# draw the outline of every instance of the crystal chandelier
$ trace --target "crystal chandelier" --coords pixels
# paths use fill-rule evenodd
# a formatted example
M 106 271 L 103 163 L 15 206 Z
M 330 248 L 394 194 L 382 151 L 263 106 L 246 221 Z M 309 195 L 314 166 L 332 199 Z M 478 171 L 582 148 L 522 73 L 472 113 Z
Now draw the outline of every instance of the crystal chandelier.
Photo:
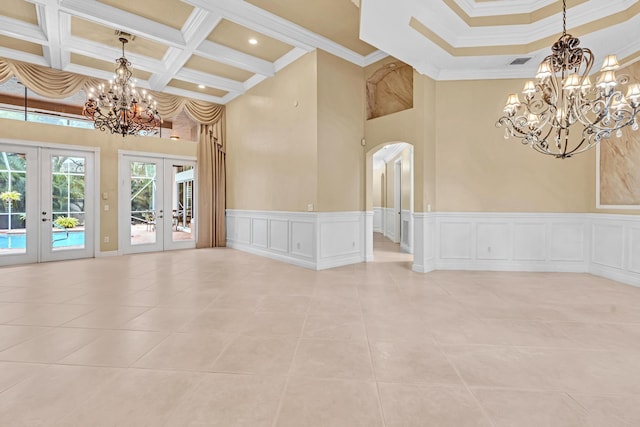
M 135 82 L 132 78 L 132 73 L 130 69 L 131 64 L 125 57 L 124 48 L 128 40 L 122 36 L 119 40 L 122 44 L 122 57 L 116 60 L 117 66 L 113 80 L 109 81 L 108 85 L 101 84 L 96 88 L 90 88 L 87 100 L 83 109 L 83 115 L 93 121 L 95 128 L 103 131 L 108 130 L 114 134 L 121 134 L 123 138 L 127 135 L 152 135 L 157 133 L 161 126 L 162 120 L 157 110 L 156 102 L 146 90 L 138 91 L 135 86 Z
M 510 94 L 504 109 L 504 114 L 496 123 L 497 127 L 505 126 L 505 138 L 516 137 L 540 153 L 560 158 L 567 158 L 592 148 L 603 139 L 609 138 L 614 132 L 620 138 L 624 127 L 631 126 L 633 130 L 638 130 L 638 114 L 640 110 L 640 84 L 630 82 L 629 76 L 616 76 L 615 71 L 620 67 L 615 55 L 607 55 L 594 86 L 589 75 L 593 64 L 593 55 L 590 49 L 579 47 L 580 41 L 566 32 L 566 0 L 563 0 L 563 34 L 552 47 L 552 53 L 541 62 L 536 77 L 538 81 L 527 81 L 523 90 L 524 101 L 520 101 L 518 94 Z M 625 85 L 628 92 L 624 96 Z

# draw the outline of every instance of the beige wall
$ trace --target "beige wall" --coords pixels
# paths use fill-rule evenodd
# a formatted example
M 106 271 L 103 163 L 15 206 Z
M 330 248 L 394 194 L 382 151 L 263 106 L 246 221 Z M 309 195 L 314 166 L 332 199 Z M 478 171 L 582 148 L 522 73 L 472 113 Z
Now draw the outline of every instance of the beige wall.
M 365 86 L 361 68 L 351 63 L 323 51 L 318 51 L 318 200 L 317 210 L 326 212 L 337 211 L 364 211 L 365 175 L 363 157 L 364 150 L 360 142 L 364 136 L 365 98 Z
M 118 150 L 137 151 L 155 153 L 163 153 L 180 156 L 196 156 L 197 142 L 180 140 L 174 141 L 167 139 L 136 137 L 128 137 L 123 141 L 122 137 L 91 129 L 80 129 L 22 121 L 0 119 L 0 141 L 17 143 L 24 142 L 48 143 L 87 147 L 96 147 L 100 149 L 99 157 L 95 161 L 100 163 L 100 180 L 98 190 L 99 194 L 108 193 L 108 200 L 101 200 L 100 213 L 100 251 L 112 251 L 118 249 Z M 103 243 L 102 236 L 109 236 L 111 243 Z M 109 204 L 109 211 L 103 211 L 103 204 Z
M 317 66 L 316 53 L 312 52 L 283 69 L 274 77 L 267 79 L 227 105 L 227 208 L 238 209 L 293 211 L 306 211 L 308 204 L 317 205 L 317 151 L 318 103 L 316 84 L 317 80 Z
M 378 167 L 373 169 L 372 176 L 373 176 L 372 183 L 372 193 L 373 207 L 385 207 L 385 204 L 383 190 L 383 180 L 386 180 L 385 169 L 384 167 Z
M 313 51 L 227 105 L 227 208 L 234 209 L 288 211 L 307 211 L 308 205 L 313 205 L 314 211 L 361 211 L 364 205 L 364 174 L 362 138 L 364 134 L 364 82 L 361 68 L 323 51 Z
M 594 203 L 592 196 L 594 160 L 594 151 L 564 160 L 557 159 L 539 154 L 512 138 L 506 141 L 503 137 L 504 131 L 493 126 L 500 115 L 508 92 L 520 92 L 525 81 L 520 80 L 484 80 L 472 81 L 438 82 L 436 98 L 437 111 L 436 130 L 437 134 L 436 159 L 437 207 L 439 211 L 536 212 L 590 212 Z

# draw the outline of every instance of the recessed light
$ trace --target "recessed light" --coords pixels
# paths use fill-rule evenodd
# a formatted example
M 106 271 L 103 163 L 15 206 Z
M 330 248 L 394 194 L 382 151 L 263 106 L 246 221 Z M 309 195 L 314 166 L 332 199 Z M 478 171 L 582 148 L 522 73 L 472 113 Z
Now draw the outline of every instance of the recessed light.
M 249 43 L 253 45 L 257 45 L 258 44 L 258 40 L 254 38 L 250 38 L 248 41 Z
M 199 83 L 198 88 L 203 89 L 205 88 L 205 86 L 201 84 L 200 85 Z

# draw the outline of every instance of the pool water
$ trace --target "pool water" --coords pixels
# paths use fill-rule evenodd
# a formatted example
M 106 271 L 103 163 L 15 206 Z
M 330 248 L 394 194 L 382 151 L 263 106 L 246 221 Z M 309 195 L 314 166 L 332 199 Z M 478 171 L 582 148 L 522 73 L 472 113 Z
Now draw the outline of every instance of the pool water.
M 67 239 L 64 232 L 53 232 L 53 241 L 52 248 L 58 248 L 74 246 L 79 246 L 83 247 L 85 242 L 85 235 L 84 231 L 70 231 Z M 26 249 L 26 234 L 8 234 L 0 233 L 0 249 Z

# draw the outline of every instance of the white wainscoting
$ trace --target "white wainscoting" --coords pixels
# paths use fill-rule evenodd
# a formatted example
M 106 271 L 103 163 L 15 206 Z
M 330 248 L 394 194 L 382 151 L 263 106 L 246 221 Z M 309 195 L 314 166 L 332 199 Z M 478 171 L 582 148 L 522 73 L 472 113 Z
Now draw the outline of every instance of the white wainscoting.
M 589 214 L 590 226 L 589 238 L 593 244 L 590 251 L 590 273 L 633 285 L 640 286 L 640 215 L 625 215 Z
M 396 226 L 397 216 L 396 212 L 394 208 L 384 208 L 384 228 L 383 232 L 384 236 L 388 238 L 395 243 L 399 243 L 399 236 L 396 236 Z
M 488 213 L 415 213 L 414 218 L 414 271 L 423 272 L 443 269 L 513 271 L 544 271 L 587 272 L 640 287 L 640 215 L 576 214 Z
M 401 210 L 400 221 L 401 233 L 400 240 L 401 251 L 407 253 L 413 253 L 413 242 L 414 238 L 413 231 L 413 218 L 411 210 Z
M 237 249 L 265 256 L 308 268 L 319 270 L 366 261 L 368 252 L 371 259 L 373 254 L 372 238 L 366 238 L 365 230 L 372 228 L 373 212 L 339 212 L 321 213 L 226 210 L 227 232 L 227 246 Z
M 384 231 L 383 224 L 384 226 L 384 208 L 380 207 L 374 207 L 373 210 L 373 231 L 376 232 L 383 233 Z

